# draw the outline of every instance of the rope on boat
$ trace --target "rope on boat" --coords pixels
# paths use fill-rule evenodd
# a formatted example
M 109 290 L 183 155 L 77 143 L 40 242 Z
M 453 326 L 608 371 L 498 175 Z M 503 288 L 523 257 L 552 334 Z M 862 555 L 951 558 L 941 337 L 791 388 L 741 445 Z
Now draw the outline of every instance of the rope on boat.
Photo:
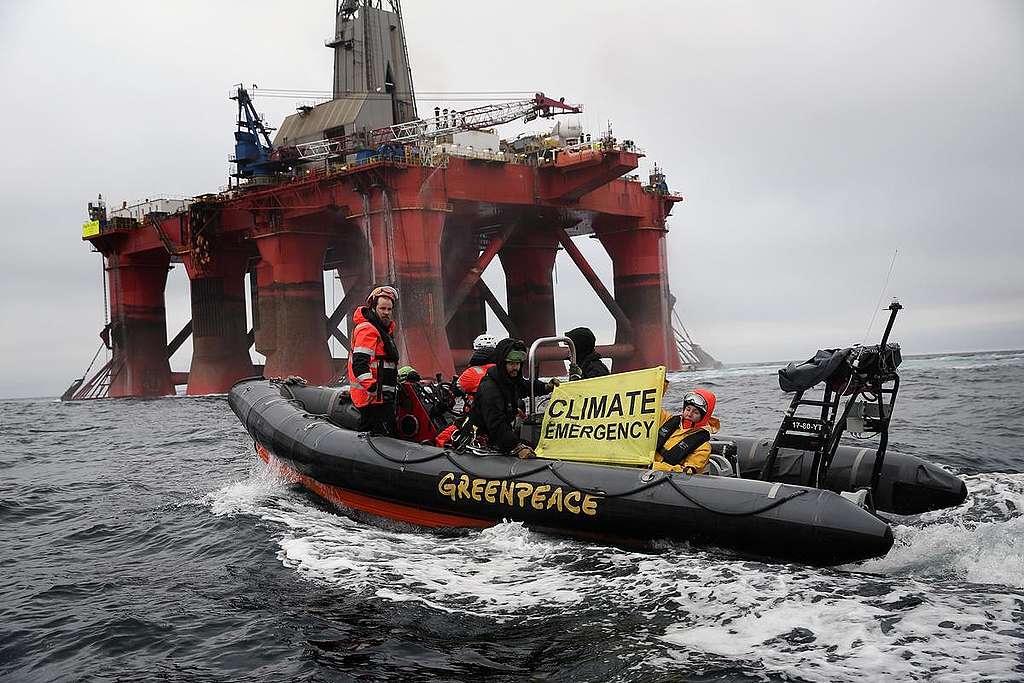
M 751 516 L 760 514 L 807 493 L 807 489 L 797 489 L 792 495 L 782 498 L 778 498 L 760 508 L 750 511 L 736 512 L 716 509 L 700 502 L 687 493 L 670 477 L 665 477 L 659 481 L 668 481 L 673 488 L 683 497 L 695 505 L 706 511 L 724 516 L 737 517 Z
M 579 486 L 561 474 L 553 463 L 549 462 L 528 471 L 513 473 L 503 477 L 489 475 L 485 476 L 474 472 L 456 460 L 452 451 L 444 449 L 440 452 L 416 459 L 396 458 L 379 449 L 373 442 L 373 435 L 366 433 L 365 438 L 372 451 L 382 458 L 392 463 L 401 465 L 418 464 L 444 457 L 455 467 L 465 474 L 478 478 L 488 478 L 500 481 L 515 481 L 547 470 L 564 484 L 585 493 L 606 498 L 617 498 L 632 495 L 661 485 L 667 482 L 681 496 L 695 506 L 713 514 L 731 517 L 744 517 L 757 515 L 786 503 L 807 493 L 806 489 L 798 489 L 791 495 L 773 500 L 769 503 L 757 509 L 746 511 L 733 511 L 718 509 L 701 502 L 689 494 L 670 476 L 663 476 L 644 483 L 632 489 L 615 493 L 609 493 L 602 490 Z M 332 424 L 325 416 L 305 413 L 302 404 L 294 398 L 289 399 L 282 397 L 278 399 L 300 406 L 302 417 L 320 420 Z M 256 404 L 251 404 L 243 424 L 250 433 L 248 418 Z
M 443 453 L 451 463 L 465 473 L 477 478 L 493 479 L 499 481 L 515 481 L 521 478 L 533 475 L 549 468 L 549 464 L 546 463 L 535 468 L 533 470 L 516 473 L 511 473 L 507 476 L 501 477 L 497 475 L 484 475 L 476 473 L 454 459 L 453 454 L 446 449 Z
M 560 474 L 550 462 L 547 467 L 555 477 L 567 485 L 571 487 L 592 495 L 598 495 L 607 498 L 614 498 L 628 496 L 654 487 L 661 484 L 667 477 L 658 478 L 644 483 L 633 489 L 618 493 L 608 493 L 599 489 L 590 489 L 578 486 Z
M 553 463 L 546 463 L 528 471 L 513 473 L 503 477 L 495 475 L 482 475 L 471 470 L 456 460 L 453 453 L 446 449 L 439 453 L 413 460 L 395 458 L 382 451 L 374 444 L 372 435 L 368 433 L 364 436 L 369 446 L 377 455 L 390 462 L 397 464 L 417 464 L 444 457 L 462 472 L 476 478 L 485 478 L 500 481 L 515 481 L 547 470 L 566 485 L 585 493 L 606 498 L 615 498 L 629 496 L 661 485 L 668 482 L 675 491 L 692 504 L 710 513 L 733 517 L 753 516 L 772 509 L 805 494 L 807 490 L 799 489 L 789 496 L 778 498 L 759 508 L 748 511 L 736 511 L 722 510 L 705 504 L 685 492 L 671 476 L 663 476 L 626 491 L 611 493 L 602 490 L 579 486 L 561 474 Z

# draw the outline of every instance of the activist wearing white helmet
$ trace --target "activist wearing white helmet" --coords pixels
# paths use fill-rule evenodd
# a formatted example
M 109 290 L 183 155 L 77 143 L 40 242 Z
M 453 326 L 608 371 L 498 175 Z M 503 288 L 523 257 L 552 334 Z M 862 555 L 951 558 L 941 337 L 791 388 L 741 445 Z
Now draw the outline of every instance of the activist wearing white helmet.
M 497 345 L 498 339 L 492 335 L 484 333 L 475 338 L 473 342 L 473 350 L 476 351 L 483 349 L 493 349 Z

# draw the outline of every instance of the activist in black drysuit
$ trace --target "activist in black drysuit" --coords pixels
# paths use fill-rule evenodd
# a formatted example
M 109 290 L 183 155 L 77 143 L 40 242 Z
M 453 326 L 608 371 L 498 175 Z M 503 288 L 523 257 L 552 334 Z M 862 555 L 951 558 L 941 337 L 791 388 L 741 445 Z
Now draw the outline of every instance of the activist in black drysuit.
M 589 328 L 579 327 L 568 332 L 564 335 L 573 341 L 575 348 L 577 364 L 581 370 L 583 379 L 609 375 L 609 370 L 602 360 L 600 355 L 595 351 L 596 340 L 595 336 Z
M 503 339 L 496 345 L 493 358 L 495 365 L 489 368 L 479 386 L 470 414 L 470 424 L 476 427 L 477 433 L 486 436 L 490 447 L 496 450 L 522 458 L 534 457 L 532 448 L 521 440 L 520 436 L 513 428 L 521 404 L 530 394 L 530 382 L 522 376 L 523 365 L 526 359 L 526 346 L 521 340 Z M 537 380 L 534 386 L 535 395 L 549 394 L 558 380 L 553 380 L 547 384 Z

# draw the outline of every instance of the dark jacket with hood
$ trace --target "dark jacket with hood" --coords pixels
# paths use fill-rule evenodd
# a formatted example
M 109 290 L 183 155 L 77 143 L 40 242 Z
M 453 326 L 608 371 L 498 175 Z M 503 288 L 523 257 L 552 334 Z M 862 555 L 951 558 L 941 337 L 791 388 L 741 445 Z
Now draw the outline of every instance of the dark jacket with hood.
M 595 336 L 591 330 L 585 327 L 578 327 L 564 334 L 573 341 L 576 350 L 577 364 L 581 369 L 583 379 L 605 376 L 610 373 L 607 367 L 601 360 L 601 356 L 595 351 L 596 341 Z
M 492 358 L 495 348 L 485 347 L 480 349 L 474 350 L 467 367 L 475 367 L 490 364 L 494 362 Z
M 514 379 L 507 375 L 504 360 L 509 351 L 513 349 L 515 341 L 506 339 L 499 342 L 495 349 L 493 358 L 496 365 L 488 370 L 480 384 L 470 414 L 470 423 L 477 428 L 478 433 L 487 436 L 489 445 L 493 448 L 505 452 L 511 452 L 521 441 L 519 434 L 512 429 L 517 415 L 520 402 L 530 395 L 530 381 L 521 376 Z M 535 384 L 534 390 L 537 395 L 551 393 L 546 384 L 538 380 Z M 526 363 L 522 367 L 525 372 Z

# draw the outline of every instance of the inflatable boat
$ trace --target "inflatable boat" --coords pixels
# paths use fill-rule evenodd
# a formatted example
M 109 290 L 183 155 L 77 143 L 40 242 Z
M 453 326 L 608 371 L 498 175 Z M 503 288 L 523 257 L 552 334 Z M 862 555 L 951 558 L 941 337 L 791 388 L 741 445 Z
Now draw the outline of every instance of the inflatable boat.
M 883 555 L 892 547 L 893 535 L 888 523 L 856 499 L 826 489 L 731 476 L 691 475 L 633 467 L 597 465 L 539 458 L 526 460 L 474 450 L 461 453 L 420 442 L 422 420 L 431 418 L 424 384 L 403 383 L 402 391 L 416 403 L 399 419 L 405 439 L 377 436 L 355 430 L 358 419 L 342 388 L 309 386 L 259 378 L 240 381 L 229 393 L 229 404 L 253 440 L 259 456 L 290 478 L 324 499 L 344 507 L 426 527 L 486 527 L 510 519 L 537 530 L 628 545 L 668 539 L 720 546 L 748 556 L 823 565 L 843 564 Z
M 966 500 L 968 491 L 963 480 L 932 463 L 908 454 L 887 452 L 884 456 L 878 481 L 872 492 L 874 509 L 881 512 L 910 515 L 958 506 Z M 871 479 L 878 456 L 875 447 L 839 446 L 824 481 L 824 487 L 836 492 L 855 492 L 871 486 Z M 712 453 L 729 454 L 736 465 L 738 475 L 745 478 L 760 478 L 773 445 L 774 437 L 735 437 L 718 435 L 712 445 Z M 784 448 L 779 450 L 775 465 L 765 478 L 778 482 L 809 485 L 812 480 L 813 452 Z
M 229 393 L 229 404 L 255 443 L 257 454 L 285 475 L 326 500 L 341 506 L 427 527 L 486 527 L 509 519 L 534 529 L 626 545 L 669 539 L 727 547 L 745 555 L 823 565 L 842 564 L 884 555 L 893 544 L 892 530 L 878 512 L 913 514 L 960 505 L 968 495 L 963 481 L 939 467 L 907 454 L 887 453 L 889 425 L 899 388 L 900 348 L 887 341 L 900 305 L 895 301 L 880 345 L 819 351 L 813 358 L 779 371 L 780 389 L 794 395 L 774 438 L 716 437 L 706 472 L 693 475 L 618 464 L 573 461 L 588 458 L 585 447 L 569 457 L 522 460 L 489 451 L 476 440 L 454 439 L 455 448 L 436 448 L 433 438 L 455 418 L 453 385 L 442 382 L 402 381 L 398 393 L 397 439 L 359 431 L 359 415 L 348 399 L 347 387 L 311 387 L 299 378 L 241 380 Z M 555 411 L 539 413 L 532 393 L 519 438 L 537 444 L 544 419 L 555 417 Z M 571 369 L 575 367 L 575 347 L 566 336 L 537 339 L 528 352 L 529 377 L 537 379 L 536 349 L 543 344 L 565 345 Z M 849 431 L 871 447 L 842 446 L 839 440 Z

